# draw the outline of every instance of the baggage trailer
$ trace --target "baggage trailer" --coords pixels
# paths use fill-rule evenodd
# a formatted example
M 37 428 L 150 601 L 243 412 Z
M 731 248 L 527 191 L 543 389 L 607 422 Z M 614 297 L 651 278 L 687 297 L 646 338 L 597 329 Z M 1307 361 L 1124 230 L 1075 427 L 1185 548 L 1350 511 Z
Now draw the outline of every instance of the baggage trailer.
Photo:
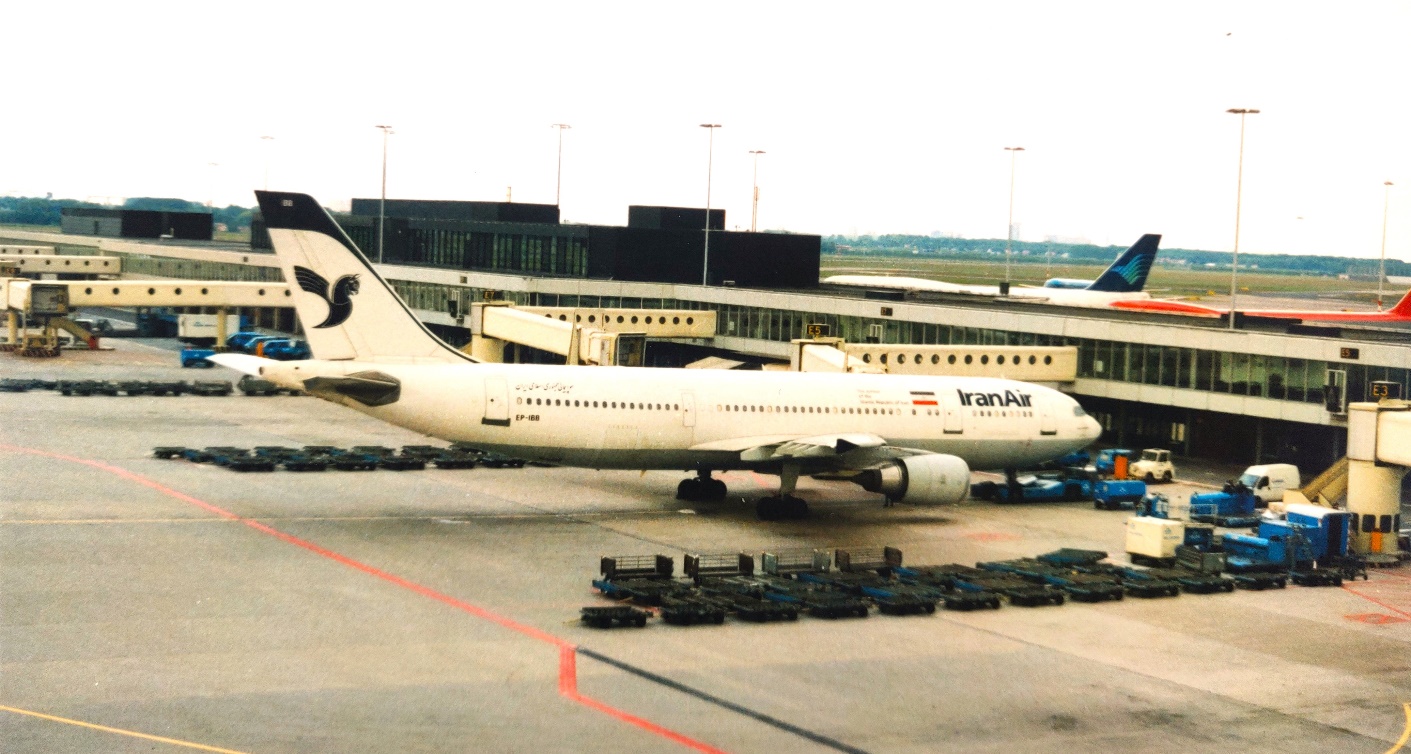
M 1185 592 L 1195 594 L 1229 593 L 1234 591 L 1236 585 L 1234 580 L 1216 574 L 1195 572 L 1181 568 L 1151 568 L 1141 572 L 1148 574 L 1153 578 L 1173 581 L 1179 584 Z
M 658 555 L 607 556 L 600 558 L 600 568 L 601 578 L 593 580 L 591 585 L 606 596 L 616 599 L 629 599 L 639 604 L 656 606 L 662 604 L 665 598 L 689 593 L 690 585 L 673 579 L 674 561 L 670 556 Z
M 936 604 L 944 595 L 936 590 L 900 583 L 878 574 L 868 573 L 800 573 L 797 577 L 799 581 L 816 584 L 833 590 L 871 599 L 882 613 L 890 615 L 927 614 L 934 613 Z
M 762 589 L 764 598 L 774 601 L 797 605 L 811 616 L 832 619 L 850 617 L 866 618 L 869 614 L 869 605 L 858 597 L 831 591 L 817 589 L 798 580 L 765 576 L 754 578 Z
M 1099 575 L 1109 575 L 1117 578 L 1127 594 L 1140 598 L 1179 597 L 1183 586 L 1176 580 L 1163 578 L 1140 569 L 1114 564 L 1095 563 L 1078 568 L 1081 572 Z
M 798 608 L 792 604 L 766 599 L 763 589 L 750 577 L 709 577 L 702 580 L 699 587 L 705 594 L 723 605 L 739 619 L 752 622 L 787 621 L 796 621 L 798 617 Z
M 614 625 L 623 626 L 645 627 L 650 614 L 648 611 L 628 606 L 586 606 L 581 609 L 581 621 L 589 626 L 602 629 L 612 628 Z
M 1044 584 L 1036 584 L 1022 578 L 956 564 L 949 565 L 899 569 L 898 575 L 904 582 L 920 584 L 949 590 L 944 597 L 946 609 L 969 610 L 979 608 L 999 609 L 1001 595 L 1013 605 L 1027 607 L 1064 604 L 1065 595 L 1062 591 Z
M 699 583 L 702 578 L 712 576 L 749 576 L 755 573 L 753 556 L 745 553 L 722 553 L 718 554 L 685 554 L 684 559 L 683 570 L 686 576 Z
M 1124 591 L 1120 581 L 1113 576 L 1083 573 L 1049 565 L 1032 558 L 1023 558 L 1013 560 L 976 563 L 980 569 L 1016 574 L 1030 580 L 1045 583 L 1056 587 L 1067 593 L 1069 597 L 1077 601 L 1092 602 L 1123 599 Z
M 684 626 L 706 624 L 722 625 L 726 616 L 726 609 L 718 602 L 704 595 L 686 591 L 677 594 L 661 596 L 660 601 L 661 606 L 660 615 L 663 621 L 673 625 Z
M 899 549 L 891 547 L 879 548 L 856 548 L 849 550 L 839 549 L 835 551 L 834 558 L 839 570 L 845 572 L 876 571 L 880 573 L 889 573 L 893 569 L 902 566 L 902 554 Z
M 828 572 L 831 566 L 832 556 L 827 550 L 807 549 L 780 550 L 774 553 L 766 552 L 761 554 L 761 569 L 764 574 L 775 576 L 787 576 L 804 572 Z

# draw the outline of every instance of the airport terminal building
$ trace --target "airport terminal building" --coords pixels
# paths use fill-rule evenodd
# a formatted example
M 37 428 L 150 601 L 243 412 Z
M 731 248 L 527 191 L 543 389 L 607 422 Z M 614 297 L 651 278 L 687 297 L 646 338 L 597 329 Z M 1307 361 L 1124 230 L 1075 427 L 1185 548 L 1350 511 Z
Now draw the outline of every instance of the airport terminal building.
M 1114 311 L 818 288 L 819 236 L 713 231 L 710 235 L 710 286 L 700 285 L 705 259 L 704 210 L 633 207 L 628 227 L 558 225 L 555 206 L 472 203 L 389 203 L 381 272 L 421 318 L 451 343 L 464 343 L 469 337 L 464 316 L 472 302 L 497 298 L 528 306 L 717 310 L 716 337 L 696 343 L 654 342 L 648 350 L 652 364 L 682 364 L 707 355 L 740 355 L 757 360 L 788 360 L 791 340 L 805 338 L 810 325 L 825 325 L 832 335 L 851 341 L 896 345 L 893 361 L 917 357 L 906 349 L 912 345 L 1074 346 L 1078 352 L 1077 379 L 1064 386 L 1105 426 L 1104 442 L 1129 447 L 1167 447 L 1182 455 L 1216 458 L 1235 463 L 1282 461 L 1320 470 L 1344 455 L 1347 403 L 1368 399 L 1373 382 L 1390 381 L 1411 395 L 1411 357 L 1406 331 L 1366 326 L 1318 327 L 1295 322 L 1237 319 L 1234 330 L 1226 322 L 1173 315 Z M 281 275 L 272 255 L 151 244 L 135 254 L 129 241 L 124 251 L 103 247 L 103 254 L 123 256 L 127 276 L 271 281 Z M 377 200 L 354 200 L 354 216 L 338 218 L 366 254 L 376 260 Z M 282 315 L 266 312 L 265 324 L 288 325 L 286 309 Z M 712 213 L 713 227 L 725 219 Z

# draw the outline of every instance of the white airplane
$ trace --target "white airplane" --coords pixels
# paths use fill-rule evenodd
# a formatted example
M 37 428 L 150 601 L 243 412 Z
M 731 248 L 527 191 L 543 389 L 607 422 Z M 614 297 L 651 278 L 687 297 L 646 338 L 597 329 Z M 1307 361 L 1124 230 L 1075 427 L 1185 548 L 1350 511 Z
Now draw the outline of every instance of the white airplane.
M 1161 236 L 1157 234 L 1146 234 L 1121 255 L 1095 280 L 1050 279 L 1042 286 L 1013 286 L 1008 289 L 1007 298 L 1027 302 L 1098 308 L 1110 308 L 1120 301 L 1147 301 L 1153 297 L 1143 289 L 1157 252 Z M 822 279 L 822 283 L 842 286 L 927 291 L 994 298 L 1005 297 L 999 286 L 960 284 L 901 276 L 855 275 L 838 275 Z
M 435 337 L 419 322 L 325 210 L 308 195 L 258 191 L 257 198 L 286 279 L 298 282 L 292 298 L 315 359 L 284 362 L 240 354 L 217 354 L 212 360 L 428 435 L 508 455 L 552 464 L 599 469 L 678 469 L 697 474 L 680 482 L 677 498 L 696 501 L 723 500 L 727 489 L 713 471 L 746 469 L 781 476 L 780 494 L 758 501 L 761 519 L 805 515 L 808 505 L 793 495 L 800 474 L 842 475 L 891 501 L 925 505 L 957 503 L 968 494 L 970 468 L 1023 468 L 1089 445 L 1101 428 L 1070 396 L 1044 387 L 1002 379 L 479 363 Z

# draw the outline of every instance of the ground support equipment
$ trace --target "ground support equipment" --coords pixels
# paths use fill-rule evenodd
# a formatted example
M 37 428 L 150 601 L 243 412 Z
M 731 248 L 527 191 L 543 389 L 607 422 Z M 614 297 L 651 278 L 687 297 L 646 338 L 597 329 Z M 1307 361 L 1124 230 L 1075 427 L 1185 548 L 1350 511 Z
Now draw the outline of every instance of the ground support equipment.
M 721 604 L 700 593 L 684 592 L 677 596 L 662 596 L 660 614 L 663 621 L 675 625 L 722 624 L 726 618 L 726 609 Z
M 798 574 L 797 580 L 818 585 L 828 589 L 871 599 L 882 613 L 892 615 L 928 614 L 934 613 L 936 605 L 945 595 L 938 590 L 902 583 L 876 573 L 826 573 L 806 572 Z
M 1232 579 L 1215 574 L 1192 571 L 1180 568 L 1153 568 L 1142 571 L 1154 578 L 1177 582 L 1186 593 L 1197 594 L 1228 593 L 1234 591 L 1236 585 Z
M 1342 586 L 1343 578 L 1340 572 L 1335 569 L 1294 570 L 1290 575 L 1292 582 L 1298 585 L 1310 587 L 1333 586 Z
M 632 626 L 640 628 L 645 626 L 650 615 L 650 612 L 629 606 L 586 606 L 581 609 L 581 622 L 595 628 L 606 629 L 615 626 Z
M 750 577 L 710 577 L 702 580 L 699 587 L 702 592 L 724 606 L 739 619 L 752 622 L 795 621 L 798 617 L 798 608 L 793 604 L 770 600 L 765 597 L 763 588 Z
M 1086 602 L 1095 602 L 1109 600 L 1122 600 L 1124 593 L 1120 580 L 1111 576 L 1083 573 L 1046 564 L 1030 557 L 1006 561 L 983 562 L 976 564 L 980 569 L 1011 573 L 1021 576 L 1029 580 L 1048 584 L 1063 590 L 1074 600 Z
M 1287 573 L 1258 572 L 1244 572 L 1231 574 L 1238 588 L 1254 591 L 1261 591 L 1271 589 L 1282 589 L 1287 587 Z
M 228 381 L 199 381 L 192 381 L 189 391 L 194 395 L 207 396 L 226 396 L 231 394 L 234 389 L 232 384 Z
M 1120 565 L 1096 563 L 1079 568 L 1081 572 L 1102 575 L 1109 575 L 1118 579 L 1126 594 L 1140 598 L 1179 597 L 1183 587 L 1177 580 L 1160 578 L 1148 570 L 1126 567 Z

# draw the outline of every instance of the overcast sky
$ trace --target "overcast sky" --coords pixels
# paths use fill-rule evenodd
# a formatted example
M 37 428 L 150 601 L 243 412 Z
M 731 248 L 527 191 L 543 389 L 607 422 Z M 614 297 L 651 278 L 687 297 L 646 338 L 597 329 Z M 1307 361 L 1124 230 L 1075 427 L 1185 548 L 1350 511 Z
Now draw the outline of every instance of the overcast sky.
M 255 188 L 296 190 L 343 209 L 351 197 L 379 195 L 383 123 L 392 125 L 386 186 L 390 198 L 554 201 L 559 122 L 572 125 L 563 138 L 562 213 L 566 221 L 625 225 L 628 204 L 705 206 L 710 122 L 723 125 L 714 131 L 711 206 L 726 208 L 729 228 L 749 226 L 753 149 L 766 151 L 758 159 L 759 227 L 810 233 L 934 233 L 984 238 L 1006 235 L 1012 146 L 1019 146 L 1014 216 L 1023 240 L 1054 238 L 1126 245 L 1143 232 L 1164 233 L 1164 246 L 1228 250 L 1233 245 L 1240 119 L 1227 108 L 1258 108 L 1246 121 L 1241 251 L 1379 255 L 1385 180 L 1393 180 L 1387 257 L 1411 260 L 1411 2 L 1235 2 L 684 2 L 304 3 L 29 2 L 5 10 L 6 106 L 0 120 L 0 193 L 95 199 L 158 195 L 251 206 Z

